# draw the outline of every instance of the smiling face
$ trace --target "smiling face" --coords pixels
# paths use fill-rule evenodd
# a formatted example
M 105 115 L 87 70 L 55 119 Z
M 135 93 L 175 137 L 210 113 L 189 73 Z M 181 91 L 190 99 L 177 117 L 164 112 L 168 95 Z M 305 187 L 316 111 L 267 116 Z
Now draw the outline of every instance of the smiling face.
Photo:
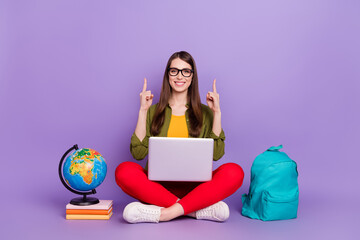
M 184 77 L 180 70 L 176 76 L 171 76 L 169 72 L 169 83 L 172 89 L 172 91 L 180 93 L 185 92 L 187 92 L 188 89 L 191 84 L 193 76 L 193 74 L 192 74 L 188 77 Z M 171 61 L 170 68 L 180 69 L 178 70 L 188 69 L 192 70 L 192 69 L 191 65 L 184 61 L 179 58 L 175 58 L 172 62 Z M 186 75 L 184 71 L 183 73 Z

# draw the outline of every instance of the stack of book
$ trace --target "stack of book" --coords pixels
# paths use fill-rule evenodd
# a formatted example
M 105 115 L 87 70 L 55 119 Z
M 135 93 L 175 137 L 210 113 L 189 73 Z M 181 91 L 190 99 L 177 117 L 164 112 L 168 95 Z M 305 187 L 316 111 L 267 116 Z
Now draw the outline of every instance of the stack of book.
M 100 202 L 96 204 L 85 206 L 81 206 L 69 204 L 66 205 L 66 219 L 79 219 L 98 220 L 109 220 L 113 213 L 112 211 L 113 209 L 113 201 L 111 200 L 100 200 Z

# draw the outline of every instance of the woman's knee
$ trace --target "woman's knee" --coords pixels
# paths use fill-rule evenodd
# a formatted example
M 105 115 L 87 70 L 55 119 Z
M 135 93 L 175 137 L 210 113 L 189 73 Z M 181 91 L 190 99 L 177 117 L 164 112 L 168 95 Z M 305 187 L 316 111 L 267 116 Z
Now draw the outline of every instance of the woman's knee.
M 141 166 L 139 164 L 132 162 L 131 162 L 127 161 L 129 162 L 124 162 L 118 165 L 115 171 L 115 179 L 118 185 L 121 186 L 125 181 L 129 181 L 129 177 L 130 179 L 132 175 L 133 177 L 135 172 L 140 170 L 141 171 L 143 170 Z
M 244 178 L 244 172 L 241 166 L 235 163 L 227 163 L 220 166 L 221 170 L 227 177 L 231 182 L 235 182 L 236 184 L 241 186 Z

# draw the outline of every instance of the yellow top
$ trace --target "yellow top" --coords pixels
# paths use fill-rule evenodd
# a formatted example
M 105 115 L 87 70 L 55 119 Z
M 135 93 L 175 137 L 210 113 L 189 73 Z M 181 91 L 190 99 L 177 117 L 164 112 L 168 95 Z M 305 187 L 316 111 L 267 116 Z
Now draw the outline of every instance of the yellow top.
M 171 115 L 170 125 L 169 126 L 168 130 L 167 137 L 180 137 L 187 138 L 188 136 L 188 130 L 185 115 L 179 116 Z

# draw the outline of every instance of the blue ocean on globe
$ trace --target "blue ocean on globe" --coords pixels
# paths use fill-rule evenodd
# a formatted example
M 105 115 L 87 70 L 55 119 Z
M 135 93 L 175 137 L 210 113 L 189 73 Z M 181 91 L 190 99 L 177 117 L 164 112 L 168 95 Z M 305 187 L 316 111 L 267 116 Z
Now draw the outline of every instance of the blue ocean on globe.
M 66 159 L 63 166 L 63 175 L 68 185 L 75 189 L 79 191 L 88 191 L 94 189 L 100 185 L 104 181 L 107 171 L 107 166 L 104 158 L 97 151 L 86 148 L 75 150 L 71 155 L 69 155 Z

